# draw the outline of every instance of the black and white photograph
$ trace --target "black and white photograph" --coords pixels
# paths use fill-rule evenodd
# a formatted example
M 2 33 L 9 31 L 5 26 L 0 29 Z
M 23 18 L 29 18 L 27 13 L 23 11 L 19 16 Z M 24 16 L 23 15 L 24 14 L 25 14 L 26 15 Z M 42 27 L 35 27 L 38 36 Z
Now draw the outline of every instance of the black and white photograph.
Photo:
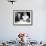
M 31 22 L 32 18 L 32 10 L 14 10 L 13 13 L 13 24 L 32 24 L 32 20 Z

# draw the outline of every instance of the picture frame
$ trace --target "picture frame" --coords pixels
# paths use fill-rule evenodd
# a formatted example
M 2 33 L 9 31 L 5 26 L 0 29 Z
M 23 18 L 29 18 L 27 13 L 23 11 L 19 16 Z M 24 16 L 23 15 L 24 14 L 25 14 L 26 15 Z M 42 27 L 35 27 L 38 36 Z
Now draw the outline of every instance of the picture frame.
M 31 10 L 13 10 L 13 25 L 32 25 L 33 23 L 33 11 Z

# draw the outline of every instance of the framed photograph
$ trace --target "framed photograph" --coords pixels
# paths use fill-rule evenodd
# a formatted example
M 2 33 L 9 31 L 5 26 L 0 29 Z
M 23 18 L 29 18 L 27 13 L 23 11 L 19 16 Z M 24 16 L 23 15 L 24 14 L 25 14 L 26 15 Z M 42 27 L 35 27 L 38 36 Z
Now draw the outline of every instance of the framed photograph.
M 32 10 L 13 10 L 13 24 L 16 25 L 32 25 Z

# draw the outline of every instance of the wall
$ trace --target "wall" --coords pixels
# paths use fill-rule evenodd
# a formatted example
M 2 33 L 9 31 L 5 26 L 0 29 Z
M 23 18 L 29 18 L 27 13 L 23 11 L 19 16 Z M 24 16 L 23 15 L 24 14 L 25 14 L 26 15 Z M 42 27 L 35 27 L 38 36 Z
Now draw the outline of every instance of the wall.
M 10 2 L 7 2 L 7 0 L 0 0 L 0 40 L 12 40 L 10 39 L 15 40 L 15 38 L 16 38 L 18 33 L 21 32 L 25 32 L 31 35 L 31 38 L 34 40 L 38 40 L 36 41 L 44 40 L 42 41 L 46 40 L 46 0 L 17 0 L 14 4 L 13 6 Z M 31 26 L 14 26 L 13 23 L 13 9 L 16 10 L 25 10 L 23 9 L 27 10 L 31 10 L 32 8 L 33 12 L 33 25 Z

